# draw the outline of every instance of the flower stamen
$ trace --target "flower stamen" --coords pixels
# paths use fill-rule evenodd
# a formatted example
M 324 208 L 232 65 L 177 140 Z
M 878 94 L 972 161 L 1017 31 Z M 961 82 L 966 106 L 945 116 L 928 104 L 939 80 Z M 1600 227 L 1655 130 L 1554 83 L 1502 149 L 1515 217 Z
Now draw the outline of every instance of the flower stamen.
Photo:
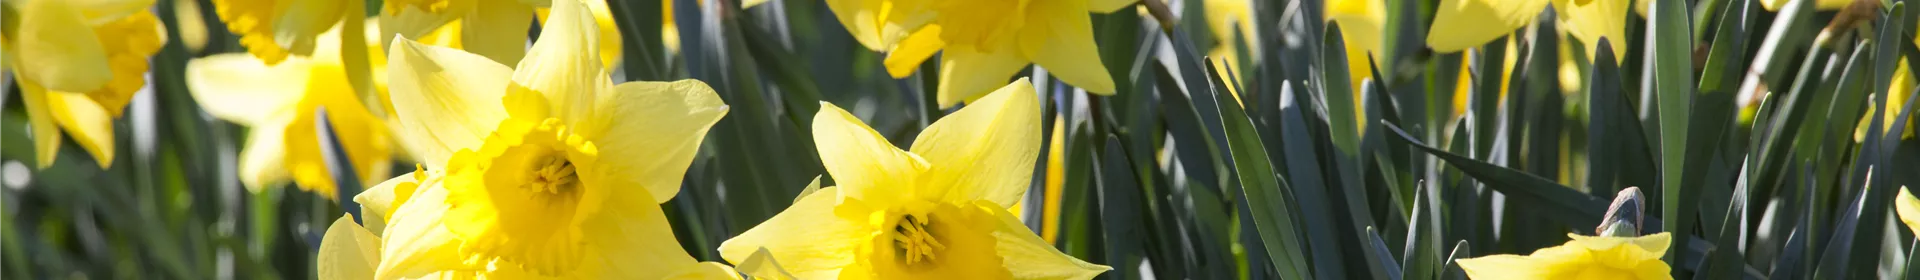
M 934 238 L 929 227 L 930 223 L 925 219 L 917 218 L 917 215 L 908 215 L 903 217 L 901 222 L 896 226 L 893 238 L 898 248 L 898 253 L 907 259 L 907 264 L 912 265 L 924 260 L 933 261 L 937 258 L 935 252 L 946 249 L 946 247 Z

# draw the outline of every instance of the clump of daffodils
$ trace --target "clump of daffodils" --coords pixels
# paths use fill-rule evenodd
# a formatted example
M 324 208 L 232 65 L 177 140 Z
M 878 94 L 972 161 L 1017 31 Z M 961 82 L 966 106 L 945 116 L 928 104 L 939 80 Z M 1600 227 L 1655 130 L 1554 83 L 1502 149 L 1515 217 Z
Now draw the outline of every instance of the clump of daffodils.
M 807 194 L 776 216 L 723 243 L 719 250 L 724 259 L 737 263 L 748 261 L 756 250 L 766 250 L 785 270 L 802 279 L 918 279 L 941 278 L 968 279 L 1089 279 L 1111 268 L 1065 256 L 1032 232 L 1007 210 L 1026 192 L 1040 147 L 1040 106 L 1032 85 L 1022 79 L 997 90 L 931 125 L 917 137 L 910 151 L 902 151 L 845 110 L 824 102 L 811 127 L 825 167 L 838 184 Z

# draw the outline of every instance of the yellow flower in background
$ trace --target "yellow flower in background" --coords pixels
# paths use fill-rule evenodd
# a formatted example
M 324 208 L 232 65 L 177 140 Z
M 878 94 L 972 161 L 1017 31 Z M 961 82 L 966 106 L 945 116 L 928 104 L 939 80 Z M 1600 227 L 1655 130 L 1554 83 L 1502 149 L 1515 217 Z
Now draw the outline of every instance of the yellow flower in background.
M 1625 38 L 1625 24 L 1627 8 L 1634 0 L 1441 0 L 1428 34 L 1427 45 L 1438 53 L 1457 52 L 1481 46 L 1533 23 L 1546 5 L 1553 2 L 1560 23 L 1565 31 L 1581 41 L 1586 48 L 1589 60 L 1593 55 L 1600 37 L 1608 38 L 1616 54 L 1623 54 L 1630 49 Z M 1624 54 L 1615 59 L 1624 60 Z M 1640 7 L 1644 16 L 1644 3 Z
M 942 53 L 937 99 L 939 107 L 948 107 L 979 98 L 1004 84 L 1013 75 L 1030 64 L 1038 64 L 1064 82 L 1097 94 L 1114 93 L 1114 82 L 1099 58 L 1098 49 L 1093 40 L 1091 20 L 1087 12 L 1108 13 L 1131 5 L 1138 0 L 1076 0 L 1042 1 L 1007 0 L 983 1 L 879 0 L 831 0 L 827 5 L 858 42 L 872 50 L 889 52 L 884 64 L 892 77 L 903 79 L 936 53 Z
M 373 188 L 364 194 L 370 219 L 380 228 L 380 249 L 322 250 L 328 252 L 380 252 L 373 276 L 381 279 L 460 276 L 652 279 L 679 271 L 724 268 L 697 262 L 680 248 L 658 204 L 673 197 L 708 128 L 728 111 L 712 89 L 697 81 L 612 83 L 596 54 L 598 29 L 585 4 L 575 0 L 559 0 L 539 40 L 515 69 L 476 54 L 396 39 L 390 70 L 393 106 L 406 141 L 424 160 L 424 171 L 415 171 L 412 187 Z M 361 268 L 354 263 L 322 264 L 322 269 Z M 336 242 L 348 245 L 367 242 Z
M 276 64 L 291 55 L 310 55 L 314 51 L 318 36 L 348 18 L 349 10 L 356 5 L 350 1 L 326 0 L 213 0 L 215 11 L 231 32 L 240 36 L 240 42 L 248 51 L 268 64 Z M 360 18 L 356 15 L 350 18 Z
M 1261 50 L 1260 43 L 1255 36 L 1256 31 L 1249 0 L 1206 0 L 1204 4 L 1205 16 L 1209 29 L 1216 41 L 1215 46 L 1208 51 L 1208 57 L 1225 60 L 1225 64 L 1216 64 L 1216 67 L 1228 67 L 1238 75 L 1245 75 L 1246 71 L 1245 65 L 1240 65 L 1239 51 L 1235 47 L 1244 47 L 1250 56 L 1247 60 L 1257 63 Z M 1226 69 L 1214 69 L 1224 74 Z M 1245 43 L 1245 46 L 1235 46 L 1239 43 Z M 1241 39 L 1245 42 L 1236 42 Z
M 898 149 L 850 113 L 824 101 L 811 127 L 825 168 L 839 185 L 812 192 L 770 219 L 721 244 L 721 257 L 738 264 L 763 247 L 788 271 L 802 279 L 1089 279 L 1111 268 L 1075 259 L 1053 248 L 1006 210 L 1026 193 L 1040 147 L 1040 110 L 1033 86 L 1023 78 L 1001 88 L 929 126 L 913 142 L 911 152 Z
M 1894 202 L 1897 215 L 1902 222 L 1906 225 L 1911 232 L 1916 233 L 1920 233 L 1920 198 L 1916 198 L 1909 189 L 1903 186 Z
M 1815 2 L 1815 8 L 1820 11 L 1837 10 L 1845 7 L 1855 1 L 1852 0 L 1811 0 Z M 1759 2 L 1764 9 L 1768 11 L 1776 11 L 1787 6 L 1792 0 L 1760 0 Z M 1642 9 L 1644 9 L 1644 3 Z
M 407 38 L 418 38 L 442 28 L 451 28 L 458 31 L 452 37 L 457 47 L 504 64 L 517 63 L 527 52 L 529 22 L 536 20 L 544 24 L 547 20 L 551 0 L 396 0 L 385 2 L 381 14 L 382 46 L 390 46 L 396 35 Z M 623 57 L 620 34 L 605 0 L 587 0 L 587 4 L 598 27 L 599 45 L 595 46 L 603 66 L 609 69 L 617 67 Z
M 311 57 L 290 56 L 273 65 L 248 54 L 233 53 L 213 55 L 188 62 L 186 81 L 196 101 L 211 114 L 222 119 L 250 127 L 248 141 L 240 153 L 240 181 L 251 190 L 258 191 L 291 178 L 301 189 L 333 199 L 336 187 L 317 141 L 316 111 L 323 107 L 327 110 L 329 120 L 364 185 L 370 185 L 387 176 L 393 152 L 388 125 L 364 106 L 347 80 L 347 71 L 340 53 L 341 28 L 334 28 L 316 38 L 317 49 Z M 384 69 L 384 61 L 375 61 L 376 69 Z M 377 90 L 385 91 L 384 83 L 378 83 Z M 361 36 L 372 36 L 369 31 Z
M 153 4 L 152 0 L 104 1 L 31 0 L 3 3 L 17 17 L 4 20 L 4 36 L 0 36 L 0 49 L 6 50 L 7 64 L 20 86 L 34 140 L 37 168 L 49 167 L 57 157 L 62 130 L 92 156 L 99 167 L 105 169 L 113 164 L 115 151 L 112 119 L 119 117 L 136 92 L 144 86 L 149 57 L 158 51 L 167 39 L 157 17 L 146 9 Z
M 1527 256 L 1511 255 L 1495 255 L 1459 260 L 1460 267 L 1473 279 L 1670 279 L 1670 267 L 1661 260 L 1671 242 L 1671 234 L 1663 232 L 1639 237 L 1617 237 L 1568 235 L 1572 240 L 1560 246 L 1540 249 Z

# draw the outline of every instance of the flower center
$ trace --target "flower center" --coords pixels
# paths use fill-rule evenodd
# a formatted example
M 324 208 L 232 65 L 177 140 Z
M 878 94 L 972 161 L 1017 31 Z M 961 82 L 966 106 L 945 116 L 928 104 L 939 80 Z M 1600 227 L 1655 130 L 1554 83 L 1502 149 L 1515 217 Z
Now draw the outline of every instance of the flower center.
M 946 246 L 937 241 L 931 232 L 930 222 L 924 218 L 917 218 L 918 215 L 906 215 L 897 223 L 892 236 L 896 246 L 895 250 L 897 255 L 906 259 L 906 264 L 911 265 L 917 264 L 924 260 L 930 262 L 936 259 L 936 251 L 946 250 Z
M 571 190 L 579 184 L 579 180 L 572 162 L 566 159 L 565 154 L 549 155 L 537 161 L 532 180 L 526 186 L 533 192 L 544 192 L 548 194 L 557 194 Z

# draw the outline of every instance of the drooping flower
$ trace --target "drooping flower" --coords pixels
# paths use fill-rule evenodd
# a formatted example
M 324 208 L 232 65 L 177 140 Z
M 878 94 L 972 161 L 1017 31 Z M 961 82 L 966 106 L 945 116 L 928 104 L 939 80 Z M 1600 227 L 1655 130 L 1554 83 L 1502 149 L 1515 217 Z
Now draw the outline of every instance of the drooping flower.
M 379 257 L 372 276 L 382 279 L 455 276 L 655 279 L 686 271 L 711 271 L 725 266 L 698 263 L 680 248 L 658 204 L 673 197 L 707 130 L 728 110 L 712 89 L 697 81 L 612 83 L 597 57 L 597 27 L 585 4 L 575 0 L 556 0 L 549 23 L 516 69 L 479 55 L 400 39 L 393 44 L 390 78 L 396 121 L 424 159 L 424 170 L 400 177 L 418 177 L 410 187 L 375 187 L 362 194 L 370 227 L 380 227 Z M 356 267 L 322 262 L 321 269 Z M 364 249 L 321 251 L 368 252 Z M 705 275 L 733 275 L 730 271 Z
M 1625 22 L 1629 6 L 1634 0 L 1441 0 L 1426 40 L 1428 47 L 1438 52 L 1458 52 L 1466 49 L 1479 47 L 1535 22 L 1536 18 L 1550 2 L 1559 16 L 1558 21 L 1565 31 L 1579 40 L 1587 50 L 1587 55 L 1590 60 L 1601 37 L 1608 38 L 1615 53 L 1626 53 L 1629 47 L 1625 35 Z M 1641 1 L 1640 15 L 1645 16 L 1644 5 L 1649 1 Z M 1616 56 L 1616 60 L 1624 60 L 1624 56 Z
M 250 127 L 248 140 L 240 155 L 240 176 L 243 184 L 255 192 L 290 178 L 301 188 L 334 199 L 335 186 L 316 139 L 316 111 L 325 107 L 331 125 L 365 186 L 387 177 L 393 148 L 388 124 L 365 107 L 349 84 L 343 58 L 340 54 L 341 28 L 336 27 L 316 38 L 316 49 L 312 56 L 288 56 L 275 65 L 248 54 L 219 54 L 190 61 L 187 67 L 187 83 L 196 101 L 214 116 Z M 374 54 L 376 71 L 384 68 L 385 60 Z M 376 90 L 385 93 L 385 84 L 377 81 Z M 372 32 L 363 32 L 362 37 L 374 36 Z
M 360 6 L 354 1 L 320 0 L 213 0 L 215 11 L 231 32 L 240 36 L 240 42 L 248 51 L 268 64 L 276 64 L 291 55 L 310 55 L 315 50 L 318 36 L 348 18 L 358 19 L 359 15 L 348 15 L 361 12 L 351 8 Z
M 909 75 L 923 62 L 937 53 L 942 53 L 937 102 L 943 108 L 979 98 L 1003 84 L 1013 75 L 1030 64 L 1038 64 L 1063 81 L 1097 94 L 1114 93 L 1114 83 L 1100 60 L 1093 38 L 1091 20 L 1087 12 L 1107 13 L 1133 4 L 1136 0 L 1076 0 L 1042 1 L 1007 0 L 986 1 L 870 0 L 832 0 L 827 4 L 857 41 L 872 50 L 889 52 L 884 64 L 890 75 L 899 78 Z
M 4 20 L 4 36 L 0 36 L 0 48 L 21 89 L 34 141 L 37 167 L 45 168 L 55 161 L 63 131 L 93 157 L 98 166 L 104 169 L 113 163 L 115 151 L 112 120 L 119 117 L 136 92 L 144 86 L 149 57 L 159 50 L 167 38 L 158 20 L 147 8 L 153 4 L 151 0 L 93 1 L 31 0 L 4 2 L 20 16 Z
M 1540 249 L 1527 256 L 1511 255 L 1494 255 L 1460 260 L 1459 264 L 1472 279 L 1671 279 L 1669 266 L 1661 260 L 1670 245 L 1671 237 L 1667 232 L 1637 237 L 1588 236 L 1569 234 L 1572 240 L 1560 246 Z
M 396 0 L 385 2 L 381 13 L 383 45 L 391 45 L 394 36 L 416 38 L 450 25 L 459 31 L 454 37 L 460 48 L 505 64 L 519 62 L 526 53 L 527 32 L 531 22 L 547 23 L 551 0 Z M 622 52 L 621 38 L 605 0 L 588 0 L 588 4 L 592 15 L 600 30 L 598 52 L 604 67 L 613 67 L 620 63 Z
M 804 197 L 774 217 L 721 244 L 721 257 L 738 264 L 763 247 L 789 272 L 803 279 L 1088 279 L 1111 268 L 1082 261 L 1055 250 L 1006 210 L 1025 194 L 1040 147 L 1040 109 L 1032 85 L 1022 78 L 933 123 L 914 140 L 911 151 L 900 150 L 845 110 L 824 101 L 811 127 L 825 168 L 840 186 L 824 188 Z

